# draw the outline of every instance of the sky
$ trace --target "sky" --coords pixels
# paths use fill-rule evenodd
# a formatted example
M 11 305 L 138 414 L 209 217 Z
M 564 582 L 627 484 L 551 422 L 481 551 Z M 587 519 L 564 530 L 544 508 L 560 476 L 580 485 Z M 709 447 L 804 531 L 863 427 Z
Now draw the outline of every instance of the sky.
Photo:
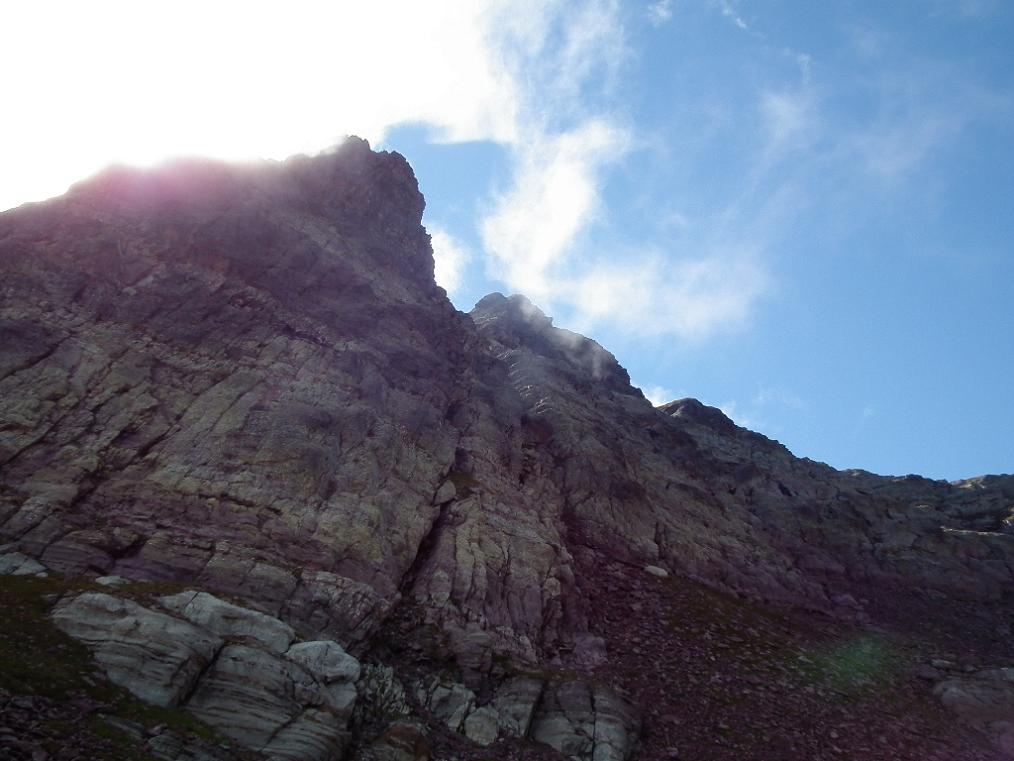
M 112 162 L 150 166 L 183 154 L 243 160 L 319 152 L 353 133 L 409 158 L 428 202 L 424 222 L 432 237 L 438 281 L 465 312 L 488 291 L 523 292 L 563 326 L 593 337 L 612 352 L 654 403 L 692 395 L 807 457 L 844 468 L 952 479 L 1014 471 L 1014 3 L 1003 0 L 756 0 L 363 2 L 35 2 L 5 8 L 0 62 L 4 75 L 4 117 L 0 122 L 0 209 L 50 197 Z

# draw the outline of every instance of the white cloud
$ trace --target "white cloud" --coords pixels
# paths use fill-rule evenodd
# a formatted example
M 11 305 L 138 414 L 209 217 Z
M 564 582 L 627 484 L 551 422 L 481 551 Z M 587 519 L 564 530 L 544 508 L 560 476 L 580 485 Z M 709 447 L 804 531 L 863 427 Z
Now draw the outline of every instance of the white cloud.
M 680 398 L 678 393 L 668 388 L 656 385 L 641 386 L 642 392 L 646 398 L 652 405 L 657 407 Z
M 658 27 L 663 25 L 670 20 L 673 14 L 672 5 L 672 0 L 660 0 L 648 6 L 646 14 L 650 23 L 654 26 Z
M 764 92 L 761 96 L 760 108 L 768 140 L 768 152 L 774 152 L 792 148 L 804 143 L 813 123 L 813 109 L 812 100 L 807 90 L 793 91 Z
M 6 44 L 0 50 L 0 68 L 32 75 L 9 76 L 4 106 L 20 118 L 8 120 L 0 150 L 0 208 L 62 192 L 68 184 L 116 160 L 146 166 L 173 155 L 199 154 L 238 159 L 318 151 L 353 133 L 380 145 L 392 127 L 405 123 L 425 124 L 436 141 L 491 141 L 506 149 L 513 174 L 491 199 L 478 227 L 490 271 L 509 288 L 522 291 L 546 307 L 561 303 L 586 323 L 616 323 L 635 330 L 698 338 L 731 323 L 742 323 L 766 284 L 762 269 L 748 258 L 713 255 L 667 263 L 661 255 L 634 254 L 625 265 L 591 259 L 584 244 L 595 225 L 609 219 L 603 199 L 610 168 L 640 143 L 625 117 L 606 106 L 629 55 L 620 7 L 616 0 L 590 0 L 576 4 L 560 0 L 437 0 L 428 4 L 391 0 L 354 4 L 293 0 L 282 13 L 274 2 L 179 0 L 170 11 L 124 0 L 101 0 L 87 4 L 69 2 L 22 3 L 5 15 Z M 439 219 L 430 219 L 438 279 L 450 292 L 459 287 L 468 253 Z M 661 251 L 659 242 L 639 239 L 628 246 L 636 251 Z M 653 6 L 657 15 L 672 11 L 664 0 Z M 721 11 L 741 23 L 727 1 Z M 791 128 L 791 113 L 783 109 L 781 120 Z
M 470 252 L 455 238 L 441 227 L 429 225 L 428 229 L 431 236 L 434 260 L 435 281 L 451 295 L 460 287 L 464 270 L 471 258 Z
M 889 186 L 911 179 L 915 173 L 932 165 L 941 152 L 962 138 L 970 127 L 992 122 L 1008 124 L 1014 112 L 1014 102 L 1008 93 L 992 90 L 968 81 L 952 68 L 924 60 L 917 65 L 885 73 L 868 87 L 877 95 L 878 109 L 869 121 L 837 136 L 842 159 L 864 170 L 871 177 Z
M 767 427 L 763 421 L 741 409 L 739 405 L 733 401 L 728 401 L 716 406 L 729 418 L 738 425 L 755 431 L 759 431 Z
M 794 393 L 779 389 L 764 388 L 758 391 L 752 399 L 754 407 L 774 407 L 786 410 L 800 412 L 807 411 L 810 406 L 808 402 Z
M 863 434 L 866 430 L 870 421 L 874 419 L 877 415 L 877 408 L 873 405 L 868 403 L 863 406 L 852 430 L 852 434 L 853 438 L 857 438 Z
M 517 37 L 525 42 L 511 61 L 529 86 L 518 110 L 519 132 L 524 139 L 513 145 L 514 169 L 511 184 L 498 195 L 479 224 L 483 245 L 491 261 L 491 275 L 550 310 L 561 305 L 570 312 L 570 322 L 583 331 L 610 324 L 640 334 L 679 336 L 688 340 L 701 339 L 731 325 L 742 324 L 760 296 L 767 290 L 769 277 L 753 255 L 718 251 L 709 256 L 679 259 L 659 254 L 660 245 L 643 240 L 605 261 L 589 252 L 584 236 L 609 215 L 602 198 L 609 168 L 633 149 L 638 139 L 616 115 L 588 108 L 587 89 L 590 81 L 607 83 L 626 49 L 615 4 L 592 3 L 576 16 L 568 17 L 562 45 L 550 45 L 546 35 L 522 28 Z M 652 7 L 660 13 L 672 12 L 668 2 Z M 553 117 L 546 115 L 545 103 L 553 103 Z
M 794 58 L 800 70 L 800 73 L 804 84 L 808 84 L 811 76 L 811 69 L 813 60 L 810 54 L 790 51 L 790 53 Z
M 179 154 L 202 154 L 234 159 L 261 157 L 282 158 L 295 152 L 322 150 L 349 133 L 380 142 L 390 127 L 403 121 L 429 124 L 438 139 L 453 141 L 487 139 L 510 144 L 518 140 L 521 85 L 503 66 L 489 39 L 501 3 L 466 0 L 420 3 L 385 1 L 354 3 L 292 0 L 282 13 L 275 3 L 181 0 L 168 7 L 122 0 L 25 3 L 4 10 L 5 41 L 0 48 L 0 68 L 7 73 L 4 97 L 7 118 L 0 152 L 0 208 L 61 192 L 72 182 L 113 161 L 148 165 Z
M 848 35 L 852 47 L 859 56 L 864 59 L 872 59 L 881 56 L 889 45 L 889 41 L 884 31 L 865 21 L 859 21 L 848 30 Z
M 716 4 L 724 17 L 728 18 L 731 22 L 741 30 L 747 31 L 751 28 L 744 20 L 732 3 L 728 0 L 717 0 Z
M 492 212 L 480 223 L 484 245 L 493 258 L 495 274 L 511 287 L 520 290 L 534 300 L 550 303 L 558 292 L 557 278 L 570 253 L 576 237 L 589 223 L 599 209 L 601 173 L 606 163 L 619 157 L 627 148 L 628 138 L 622 131 L 605 122 L 592 120 L 571 131 L 552 136 L 539 134 L 530 144 L 519 147 L 513 182 L 509 191 L 497 199 Z
M 963 126 L 964 119 L 960 114 L 926 113 L 891 119 L 853 136 L 848 145 L 858 156 L 869 173 L 885 181 L 892 182 L 902 179 L 918 168 L 943 143 L 958 133 Z
M 745 404 L 735 401 L 728 401 L 718 405 L 723 412 L 741 426 L 769 435 L 779 436 L 783 431 L 787 420 L 803 418 L 807 417 L 812 409 L 810 403 L 793 393 L 783 389 L 761 388 Z
M 689 341 L 703 340 L 720 330 L 743 325 L 756 303 L 769 289 L 770 276 L 750 253 L 724 252 L 707 258 L 671 261 L 656 255 L 645 256 L 639 260 L 628 256 L 616 263 L 598 263 L 569 281 L 557 284 L 562 297 L 576 309 L 576 321 L 590 327 L 605 323 L 646 335 L 675 335 Z

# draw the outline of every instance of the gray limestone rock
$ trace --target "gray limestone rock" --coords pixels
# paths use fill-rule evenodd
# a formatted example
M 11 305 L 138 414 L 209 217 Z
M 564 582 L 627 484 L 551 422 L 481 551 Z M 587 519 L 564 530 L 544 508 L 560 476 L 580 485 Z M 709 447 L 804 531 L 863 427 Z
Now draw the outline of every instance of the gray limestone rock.
M 70 635 L 92 647 L 97 663 L 114 683 L 121 685 L 142 699 L 160 706 L 175 706 L 186 699 L 198 678 L 222 646 L 223 640 L 211 633 L 180 619 L 145 608 L 131 601 L 100 593 L 85 593 L 59 603 L 53 611 L 52 617 L 57 626 Z
M 325 759 L 338 752 L 345 742 L 346 729 L 353 705 L 329 700 L 326 688 L 299 665 L 264 650 L 243 645 L 226 645 L 201 681 L 186 706 L 192 713 L 231 739 L 249 748 L 287 759 Z
M 1014 757 L 1014 668 L 1000 668 L 980 671 L 964 677 L 947 679 L 938 683 L 933 691 L 942 704 L 953 712 L 963 721 L 988 733 L 998 749 L 1008 757 Z
M 235 756 L 227 749 L 217 747 L 206 741 L 191 737 L 184 738 L 175 733 L 164 731 L 147 739 L 146 744 L 149 751 L 154 757 L 168 761 L 231 761 Z
M 550 683 L 546 686 L 540 706 L 531 726 L 531 738 L 546 744 L 567 756 L 582 761 L 626 761 L 632 750 L 641 724 L 636 709 L 620 696 L 608 690 L 582 682 L 570 681 Z
M 947 679 L 934 686 L 934 693 L 944 705 L 954 712 L 964 720 L 977 725 L 984 725 L 997 721 L 1014 721 L 1014 667 L 980 671 L 967 677 Z
M 173 582 L 196 591 L 164 599 L 171 615 L 91 592 L 60 603 L 53 617 L 63 629 L 92 645 L 103 668 L 142 697 L 161 704 L 192 701 L 208 720 L 284 757 L 324 757 L 342 744 L 346 711 L 392 728 L 371 747 L 392 757 L 421 758 L 426 740 L 397 677 L 384 665 L 366 666 L 354 687 L 355 659 L 374 652 L 378 632 L 450 671 L 476 699 L 430 693 L 438 666 L 420 680 L 446 719 L 476 736 L 532 736 L 577 759 L 625 759 L 638 729 L 634 709 L 609 688 L 574 680 L 506 679 L 506 664 L 557 665 L 588 675 L 622 645 L 594 635 L 596 599 L 608 592 L 579 577 L 577 560 L 623 563 L 649 585 L 663 572 L 758 600 L 864 621 L 916 601 L 971 605 L 994 624 L 1009 621 L 1014 567 L 1014 476 L 991 476 L 953 483 L 834 470 L 736 425 L 720 411 L 688 398 L 653 408 L 609 351 L 590 339 L 559 329 L 525 297 L 491 294 L 462 316 L 434 282 L 430 239 L 421 223 L 424 202 L 407 161 L 353 139 L 318 157 L 238 167 L 192 159 L 150 171 L 113 167 L 62 197 L 0 214 L 0 535 L 7 572 L 32 573 L 42 566 L 73 576 Z M 951 687 L 949 704 L 969 706 L 998 687 Z M 388 632 L 392 612 L 413 611 L 405 631 Z M 878 590 L 880 612 L 863 603 L 863 587 Z
M 542 696 L 544 685 L 542 680 L 525 677 L 514 677 L 501 684 L 496 690 L 491 704 L 496 708 L 500 732 L 506 736 L 521 737 L 528 736 L 534 714 Z
M 498 737 L 500 718 L 496 709 L 490 706 L 484 706 L 472 711 L 465 720 L 463 730 L 465 735 L 472 741 L 482 746 L 491 745 Z
M 286 657 L 302 666 L 321 682 L 327 684 L 338 682 L 354 683 L 358 681 L 361 673 L 361 667 L 358 661 L 346 652 L 338 643 L 331 641 L 311 641 L 294 644 L 286 653 Z
M 355 709 L 362 719 L 361 724 L 373 720 L 386 725 L 409 717 L 413 714 L 404 685 L 395 675 L 392 667 L 379 664 L 363 664 L 360 679 L 357 685 L 359 696 Z
M 159 598 L 159 603 L 167 610 L 205 629 L 222 638 L 236 638 L 250 641 L 276 653 L 284 653 L 296 636 L 292 628 L 273 617 L 227 602 L 207 593 L 192 591 L 188 591 Z
M 467 716 L 473 711 L 476 697 L 474 692 L 460 683 L 446 681 L 436 677 L 427 685 L 420 685 L 416 691 L 417 700 L 436 718 L 444 723 L 452 730 L 457 731 L 461 730 Z
M 130 583 L 129 580 L 119 576 L 111 575 L 113 576 L 102 576 L 95 579 L 95 583 L 105 587 L 114 588 L 122 587 Z
M 46 572 L 46 567 L 34 559 L 19 552 L 12 552 L 8 553 L 0 554 L 0 575 L 10 574 L 15 576 L 34 575 Z

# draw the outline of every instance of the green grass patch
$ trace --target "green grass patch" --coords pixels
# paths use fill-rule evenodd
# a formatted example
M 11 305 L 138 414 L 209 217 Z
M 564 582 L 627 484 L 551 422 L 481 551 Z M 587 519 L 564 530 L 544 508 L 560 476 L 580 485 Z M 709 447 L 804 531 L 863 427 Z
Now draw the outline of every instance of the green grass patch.
M 799 657 L 802 674 L 811 682 L 824 685 L 846 695 L 858 696 L 873 690 L 878 690 L 891 683 L 904 671 L 904 659 L 887 640 L 868 634 L 861 634 L 850 638 L 811 647 Z
M 39 578 L 28 576 L 0 576 L 0 606 L 5 616 L 0 632 L 0 687 L 16 694 L 33 694 L 56 700 L 66 700 L 76 691 L 91 689 L 85 680 L 95 672 L 92 656 L 86 647 L 63 633 L 48 620 L 47 613 L 52 601 L 68 590 L 68 585 L 56 578 Z

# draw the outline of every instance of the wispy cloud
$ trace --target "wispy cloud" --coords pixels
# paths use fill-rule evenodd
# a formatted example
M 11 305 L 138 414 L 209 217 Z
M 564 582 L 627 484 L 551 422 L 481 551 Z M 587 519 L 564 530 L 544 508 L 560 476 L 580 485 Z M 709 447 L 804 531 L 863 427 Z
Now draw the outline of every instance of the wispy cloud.
M 673 14 L 672 5 L 672 0 L 660 0 L 648 6 L 646 13 L 649 22 L 654 26 L 658 27 L 663 25 L 671 19 Z
M 918 167 L 942 144 L 959 131 L 963 120 L 959 115 L 925 114 L 921 119 L 913 114 L 889 120 L 868 130 L 855 135 L 851 141 L 851 147 L 862 161 L 862 165 L 872 174 L 888 182 L 893 182 L 903 178 Z
M 802 147 L 806 142 L 815 120 L 813 98 L 809 90 L 802 88 L 794 90 L 766 91 L 760 95 L 760 110 L 768 142 L 766 149 L 769 153 L 778 153 L 794 147 Z
M 1000 0 L 933 0 L 931 6 L 933 15 L 959 18 L 969 20 L 976 20 L 988 17 L 994 13 L 998 7 L 1002 7 Z
M 872 403 L 866 403 L 859 413 L 852 429 L 852 438 L 858 438 L 865 433 L 869 425 L 877 416 L 877 409 Z
M 455 293 L 462 283 L 465 268 L 471 259 L 471 255 L 464 245 L 448 232 L 442 228 L 431 224 L 428 229 L 430 233 L 434 259 L 435 277 L 436 282 L 450 294 Z
M 660 255 L 624 255 L 617 263 L 599 263 L 559 286 L 568 302 L 576 308 L 575 320 L 583 328 L 589 329 L 606 324 L 644 335 L 674 335 L 688 341 L 699 341 L 707 338 L 719 330 L 742 326 L 763 294 L 768 290 L 770 276 L 751 251 L 738 252 L 721 252 L 705 258 L 677 259 Z
M 273 157 L 325 148 L 349 132 L 382 144 L 391 127 L 408 122 L 426 125 L 434 142 L 491 141 L 506 149 L 512 174 L 489 198 L 477 227 L 489 269 L 494 278 L 544 304 L 560 304 L 585 323 L 619 322 L 634 329 L 633 313 L 648 321 L 648 331 L 698 337 L 745 316 L 764 282 L 754 268 L 707 254 L 663 264 L 664 242 L 645 235 L 622 244 L 635 255 L 622 267 L 595 254 L 610 254 L 585 245 L 590 230 L 608 221 L 611 209 L 603 201 L 609 174 L 641 141 L 615 95 L 621 73 L 630 56 L 623 11 L 616 0 L 525 2 L 447 0 L 428 4 L 374 3 L 340 7 L 296 0 L 290 14 L 277 14 L 264 7 L 224 3 L 208 8 L 192 0 L 180 0 L 172 13 L 157 17 L 165 35 L 143 35 L 156 19 L 140 5 L 113 1 L 86 10 L 70 4 L 66 21 L 50 36 L 45 13 L 25 7 L 6 19 L 12 40 L 0 53 L 0 64 L 10 70 L 36 66 L 31 89 L 14 83 L 6 99 L 14 112 L 33 113 L 33 119 L 12 121 L 2 147 L 5 172 L 0 184 L 0 205 L 59 192 L 70 182 L 110 161 L 150 164 L 170 155 L 196 153 L 230 158 Z M 458 288 L 468 253 L 441 219 L 430 217 L 438 279 L 450 292 Z M 64 125 L 73 121 L 76 131 L 73 142 L 53 135 L 38 141 L 38 125 Z M 649 8 L 650 18 L 664 22 L 673 12 L 671 0 L 659 0 Z M 189 53 L 181 59 L 175 52 L 182 39 Z M 58 64 L 70 57 L 79 62 L 71 69 Z M 739 19 L 727 1 L 721 11 Z M 268 44 L 278 55 L 262 55 Z M 38 168 L 60 168 L 49 175 Z
M 24 117 L 6 120 L 0 150 L 0 208 L 62 192 L 68 184 L 113 161 L 147 165 L 174 155 L 202 154 L 231 159 L 282 158 L 293 153 L 319 151 L 351 133 L 379 142 L 392 126 L 406 122 L 429 124 L 436 139 L 517 142 L 523 84 L 506 72 L 489 40 L 491 19 L 501 14 L 499 2 L 462 0 L 409 3 L 388 0 L 366 3 L 332 3 L 292 0 L 283 12 L 269 3 L 178 1 L 169 9 L 123 0 L 105 0 L 95 3 L 59 3 L 60 23 L 54 25 L 51 4 L 26 3 L 5 10 L 0 70 L 19 73 L 5 85 L 5 110 Z
M 734 401 L 727 401 L 717 406 L 721 411 L 738 425 L 756 431 L 762 431 L 767 428 L 764 422 L 741 408 L 739 404 Z
M 641 386 L 642 392 L 651 404 L 656 407 L 677 399 L 681 396 L 678 392 L 662 386 L 654 385 Z
M 740 425 L 765 434 L 775 436 L 780 435 L 785 428 L 786 419 L 809 415 L 812 406 L 801 397 L 789 391 L 783 389 L 761 388 L 745 402 L 731 400 L 718 405 L 723 412 Z
M 736 26 L 740 29 L 746 31 L 750 30 L 750 27 L 743 18 L 730 0 L 715 0 L 715 4 L 719 9 L 724 17 L 730 20 Z
M 957 142 L 971 126 L 999 119 L 1009 120 L 1014 106 L 1009 94 L 996 93 L 970 83 L 950 68 L 923 61 L 919 65 L 885 72 L 870 87 L 877 98 L 877 110 L 869 121 L 839 132 L 834 136 L 843 159 L 853 166 L 864 169 L 868 175 L 887 184 L 897 185 L 933 161 L 947 147 Z
M 627 134 L 609 124 L 599 121 L 591 121 L 575 129 L 558 135 L 540 135 L 530 143 L 519 148 L 511 188 L 496 200 L 492 212 L 482 221 L 481 230 L 484 245 L 493 258 L 495 274 L 512 288 L 519 289 L 537 301 L 552 301 L 559 293 L 559 280 L 576 238 L 599 211 L 601 174 L 606 164 L 622 155 L 628 145 Z
M 563 308 L 572 327 L 588 331 L 608 325 L 644 335 L 672 335 L 692 342 L 743 324 L 770 284 L 770 274 L 756 251 L 741 246 L 713 245 L 692 255 L 670 250 L 665 241 L 646 236 L 632 240 L 588 245 L 587 234 L 608 224 L 609 210 L 602 198 L 612 168 L 641 145 L 642 137 L 633 132 L 622 115 L 596 106 L 595 88 L 603 86 L 622 64 L 626 43 L 616 4 L 594 2 L 582 11 L 556 20 L 564 26 L 564 45 L 548 45 L 546 35 L 522 28 L 515 36 L 521 51 L 505 57 L 517 68 L 513 79 L 526 83 L 518 102 L 539 106 L 518 111 L 522 141 L 513 145 L 514 169 L 510 184 L 497 195 L 480 223 L 481 240 L 491 262 L 491 275 L 550 309 Z M 664 22 L 672 12 L 671 3 L 661 2 L 649 7 L 649 18 Z M 545 72 L 567 72 L 567 76 L 546 81 Z M 544 18 L 540 30 L 554 22 Z
M 808 411 L 811 405 L 797 394 L 781 389 L 764 388 L 757 391 L 753 398 L 753 404 L 757 406 L 778 408 L 797 411 Z

